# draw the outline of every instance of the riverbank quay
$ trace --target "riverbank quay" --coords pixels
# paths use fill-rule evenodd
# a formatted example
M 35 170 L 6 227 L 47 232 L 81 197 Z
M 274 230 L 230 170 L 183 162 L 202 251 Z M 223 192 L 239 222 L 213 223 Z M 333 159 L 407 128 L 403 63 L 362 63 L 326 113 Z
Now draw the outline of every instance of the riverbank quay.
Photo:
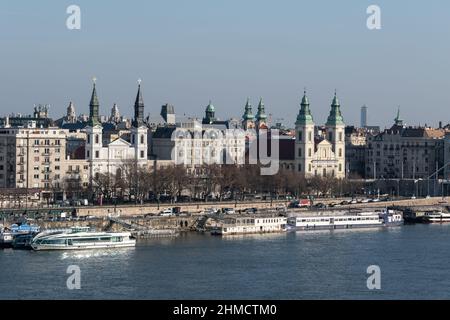
M 63 214 L 81 217 L 93 216 L 96 217 L 107 217 L 111 216 L 130 217 L 142 215 L 156 215 L 162 211 L 176 206 L 180 208 L 182 212 L 187 212 L 191 215 L 201 215 L 207 210 L 211 208 L 222 209 L 229 208 L 233 208 L 235 212 L 244 211 L 249 208 L 253 208 L 259 210 L 265 209 L 266 210 L 275 209 L 281 207 L 288 207 L 290 201 L 284 200 L 274 200 L 270 201 L 232 201 L 208 202 L 166 203 L 158 205 L 154 203 L 148 204 L 137 204 L 115 205 L 75 207 L 29 208 L 0 208 L 0 219 L 12 217 L 19 217 L 25 214 L 30 218 L 45 217 Z M 436 197 L 432 198 L 408 199 L 366 203 L 358 203 L 338 206 L 339 210 L 344 210 L 356 208 L 379 208 L 388 206 L 391 207 L 428 207 L 432 206 L 443 207 L 450 205 L 447 198 Z M 321 198 L 315 200 L 315 203 L 322 203 L 326 205 L 352 200 L 348 198 Z M 301 211 L 310 210 L 311 208 L 306 207 L 299 209 L 291 209 L 294 211 Z

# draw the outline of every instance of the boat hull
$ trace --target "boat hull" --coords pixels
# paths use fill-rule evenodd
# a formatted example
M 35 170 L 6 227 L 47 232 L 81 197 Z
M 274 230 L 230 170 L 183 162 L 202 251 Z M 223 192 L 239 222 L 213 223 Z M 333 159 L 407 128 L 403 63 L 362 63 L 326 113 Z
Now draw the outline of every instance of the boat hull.
M 42 244 L 38 245 L 33 243 L 31 246 L 34 251 L 41 251 L 64 250 L 81 250 L 104 249 L 120 248 L 129 247 L 135 247 L 137 241 L 133 240 L 119 243 L 100 243 L 81 245 L 52 245 Z
M 350 229 L 371 228 L 379 228 L 385 226 L 382 224 L 360 224 L 358 225 L 318 225 L 298 226 L 290 225 L 288 229 L 288 230 L 301 231 L 323 230 L 329 230 L 346 229 Z
M 432 223 L 437 224 L 435 223 L 441 224 L 446 223 L 450 223 L 450 218 L 429 218 L 424 220 L 428 223 Z

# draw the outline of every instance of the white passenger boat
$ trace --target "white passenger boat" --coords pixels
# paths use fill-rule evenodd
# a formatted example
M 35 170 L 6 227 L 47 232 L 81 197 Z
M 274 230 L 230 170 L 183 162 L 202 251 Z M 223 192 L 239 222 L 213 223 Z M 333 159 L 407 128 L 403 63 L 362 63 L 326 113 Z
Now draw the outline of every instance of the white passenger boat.
M 382 212 L 367 212 L 338 214 L 326 213 L 319 215 L 304 215 L 288 218 L 288 229 L 305 230 L 336 229 L 351 229 L 360 228 L 381 227 L 386 226 L 386 227 L 402 225 L 403 223 L 403 217 L 401 213 L 391 210 L 385 210 Z
M 92 232 L 82 228 L 75 228 L 68 232 L 59 232 L 47 234 L 38 234 L 33 240 L 31 244 L 32 249 L 37 251 L 44 250 L 70 250 L 93 249 L 109 248 L 132 247 L 136 246 L 136 241 L 129 232 L 118 233 L 108 232 Z
M 423 217 L 425 221 L 425 222 L 432 223 L 450 223 L 450 215 L 449 213 L 437 212 L 426 212 Z

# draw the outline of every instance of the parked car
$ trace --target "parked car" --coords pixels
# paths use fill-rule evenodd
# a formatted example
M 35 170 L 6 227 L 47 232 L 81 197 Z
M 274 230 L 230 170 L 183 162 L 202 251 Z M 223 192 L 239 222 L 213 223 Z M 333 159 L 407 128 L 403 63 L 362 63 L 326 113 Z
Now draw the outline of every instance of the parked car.
M 235 214 L 235 210 L 232 208 L 224 208 L 223 211 L 223 213 L 228 214 Z
M 165 209 L 158 214 L 161 216 L 171 216 L 175 215 L 173 208 L 168 208 L 166 209 Z

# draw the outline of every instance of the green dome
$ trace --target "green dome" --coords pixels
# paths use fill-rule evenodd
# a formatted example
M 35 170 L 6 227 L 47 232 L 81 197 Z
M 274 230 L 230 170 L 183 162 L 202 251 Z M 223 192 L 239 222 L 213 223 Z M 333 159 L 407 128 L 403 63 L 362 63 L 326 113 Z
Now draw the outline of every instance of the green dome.
M 297 117 L 296 124 L 298 125 L 313 124 L 313 119 L 309 106 L 309 100 L 307 96 L 306 95 L 306 90 L 305 92 L 300 105 L 301 107 L 299 113 Z
M 215 112 L 215 109 L 211 102 L 211 100 L 206 108 L 206 112 Z
M 344 125 L 344 120 L 341 113 L 339 101 L 336 93 L 336 91 L 333 99 L 329 116 L 326 124 L 327 126 Z

